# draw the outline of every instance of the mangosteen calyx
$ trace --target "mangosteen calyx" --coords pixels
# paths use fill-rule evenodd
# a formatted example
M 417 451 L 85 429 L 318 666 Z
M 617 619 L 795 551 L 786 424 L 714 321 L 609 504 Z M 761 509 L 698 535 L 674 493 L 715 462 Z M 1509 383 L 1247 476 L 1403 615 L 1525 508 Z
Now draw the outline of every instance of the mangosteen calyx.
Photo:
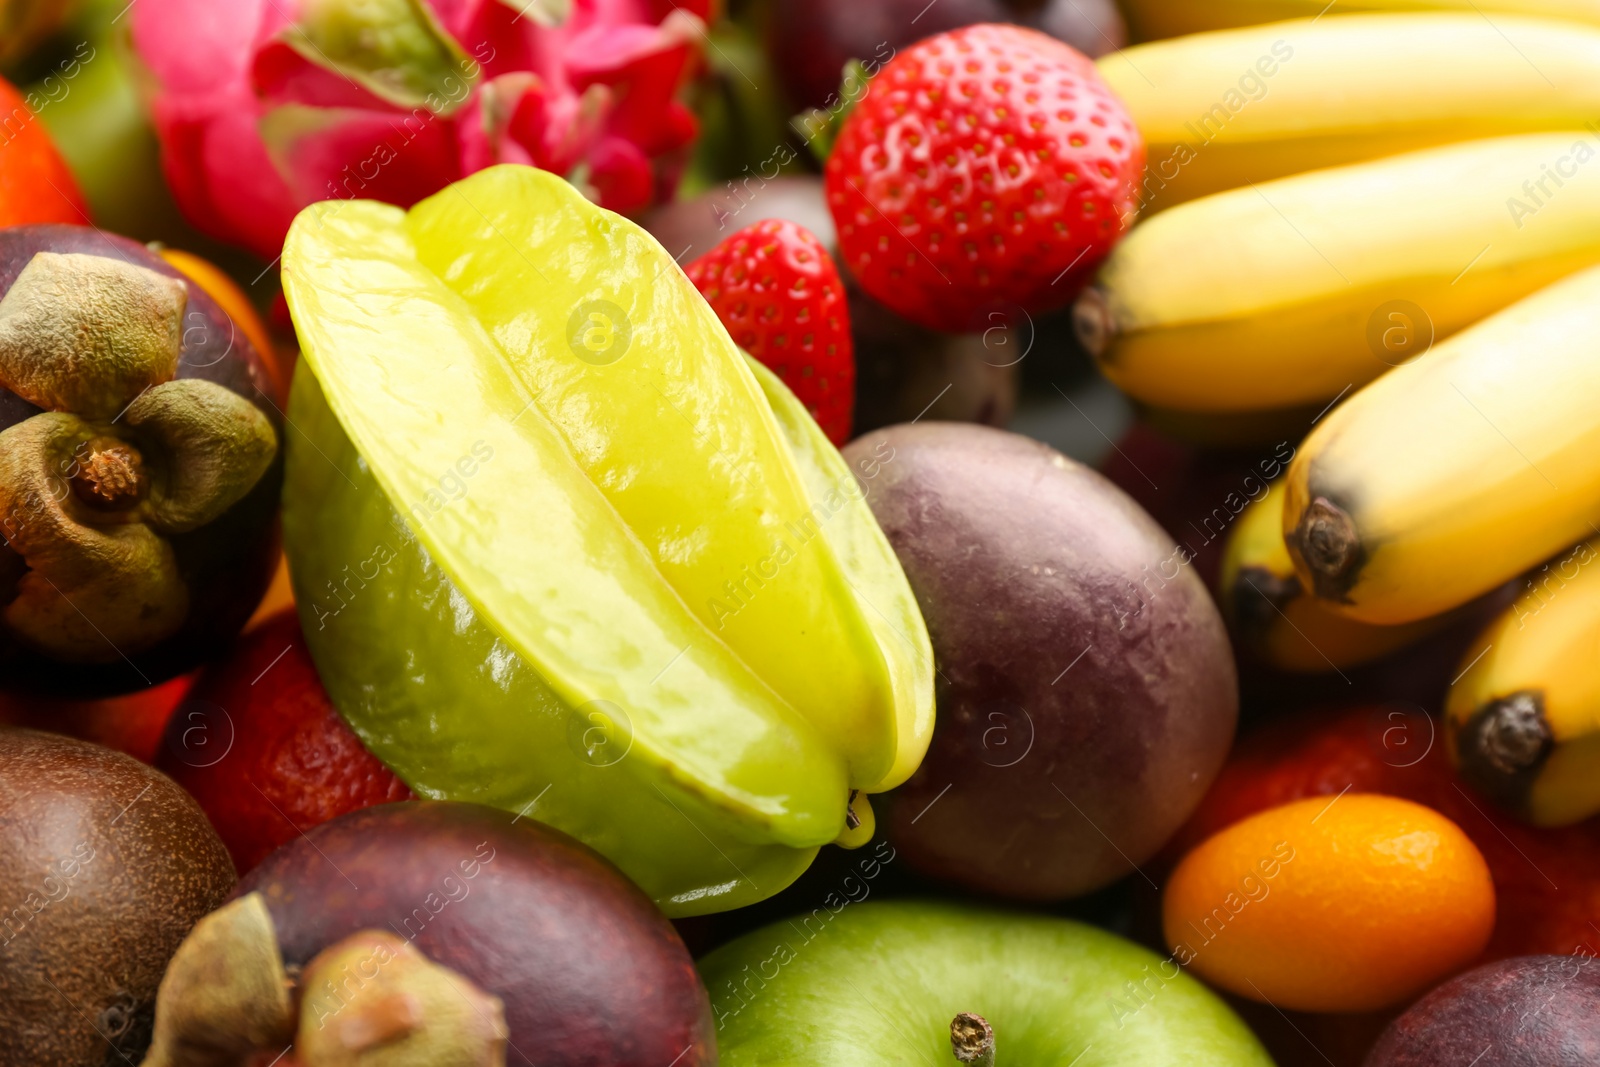
M 295 1045 L 296 1060 L 307 1067 L 423 1067 L 446 1063 L 463 1067 L 504 1067 L 509 1034 L 502 1002 L 456 972 L 432 962 L 408 942 L 388 931 L 371 930 L 357 933 L 324 950 L 307 965 L 303 979 L 299 1028 Z
M 289 1054 L 299 1067 L 430 1067 L 441 1063 L 469 1067 L 504 1067 L 509 1035 L 502 1002 L 458 973 L 434 963 L 412 945 L 388 931 L 362 930 L 322 950 L 295 978 L 284 964 L 275 926 L 261 894 L 254 891 L 213 912 L 197 924 L 172 958 L 157 995 L 154 1041 L 142 1067 L 230 1067 Z
M 0 537 L 26 568 L 0 597 L 0 620 L 13 637 L 45 654 L 67 662 L 107 662 L 148 649 L 176 633 L 187 618 L 190 598 L 168 538 L 209 524 L 246 495 L 268 469 L 279 447 L 272 425 L 254 404 L 220 385 L 197 379 L 176 379 L 187 290 L 183 282 L 138 265 L 94 255 L 43 253 L 31 258 L 0 303 L 0 384 L 44 411 L 0 432 Z
M 273 922 L 260 894 L 252 893 L 223 906 L 200 920 L 175 952 L 158 989 L 153 1042 L 142 1067 L 236 1067 L 258 1050 L 288 1048 L 295 1030 L 290 982 L 284 966 Z

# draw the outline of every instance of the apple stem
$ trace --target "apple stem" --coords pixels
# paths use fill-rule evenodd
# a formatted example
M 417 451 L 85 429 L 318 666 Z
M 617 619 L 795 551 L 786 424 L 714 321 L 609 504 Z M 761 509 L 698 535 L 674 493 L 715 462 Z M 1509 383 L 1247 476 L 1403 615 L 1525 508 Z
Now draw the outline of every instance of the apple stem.
M 956 1015 L 952 1021 L 950 1029 L 952 1050 L 957 1061 L 970 1067 L 995 1067 L 995 1038 L 992 1026 L 979 1014 L 963 1012 Z

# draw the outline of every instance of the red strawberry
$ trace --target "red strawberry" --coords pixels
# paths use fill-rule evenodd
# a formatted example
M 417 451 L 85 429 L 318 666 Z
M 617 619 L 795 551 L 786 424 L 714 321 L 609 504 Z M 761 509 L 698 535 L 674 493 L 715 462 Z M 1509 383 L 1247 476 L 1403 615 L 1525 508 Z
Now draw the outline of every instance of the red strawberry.
M 787 220 L 768 219 L 736 232 L 687 267 L 687 274 L 713 308 L 735 342 L 777 375 L 806 407 L 833 444 L 841 445 L 849 439 L 853 410 L 855 367 L 846 296 L 840 274 L 820 241 L 806 229 Z
M 1019 307 L 1031 314 L 1066 306 L 1132 222 L 1145 149 L 1133 120 L 1084 55 L 1048 36 L 1019 26 L 980 24 L 933 36 L 900 53 L 881 69 L 843 125 L 825 168 L 826 195 L 838 229 L 841 258 L 867 293 L 909 319 L 933 328 L 957 331 L 992 326 L 989 315 Z

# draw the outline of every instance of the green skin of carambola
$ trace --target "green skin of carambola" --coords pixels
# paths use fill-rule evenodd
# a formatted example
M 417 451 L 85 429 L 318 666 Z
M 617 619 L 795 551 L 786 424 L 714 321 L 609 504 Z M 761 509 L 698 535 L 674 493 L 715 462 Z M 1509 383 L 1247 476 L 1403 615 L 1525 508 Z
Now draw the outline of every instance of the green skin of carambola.
M 334 202 L 307 209 L 285 249 L 285 287 L 305 349 L 289 410 L 283 526 L 301 617 L 316 665 L 345 720 L 420 795 L 486 803 L 557 826 L 618 863 L 670 916 L 722 911 L 763 899 L 790 883 L 843 830 L 850 789 L 896 784 L 913 771 L 932 733 L 932 658 L 923 619 L 850 470 L 784 386 L 758 365 L 747 365 L 668 254 L 626 220 L 592 206 L 558 178 L 517 166 L 479 172 L 413 209 Z M 686 531 L 733 537 L 735 563 L 758 564 L 769 580 L 743 584 L 744 597 L 695 597 L 658 554 L 637 572 L 665 591 L 624 589 L 619 599 L 607 568 L 634 567 L 653 536 L 635 501 L 574 481 L 572 509 L 552 484 L 591 459 L 573 447 L 572 405 L 601 398 L 635 421 L 666 418 L 634 447 L 648 446 L 702 474 L 683 494 L 737 500 L 742 513 L 668 516 Z M 563 326 L 587 295 L 632 320 L 631 349 L 616 363 L 578 359 Z M 703 398 L 675 390 L 687 382 L 742 419 L 707 450 L 706 433 L 681 411 Z M 530 345 L 515 293 L 546 291 L 553 305 Z M 450 257 L 497 253 L 475 289 Z M 448 245 L 467 224 L 449 213 L 469 200 L 485 232 Z M 630 390 L 603 397 L 590 376 L 628 374 Z M 785 624 L 785 615 L 811 618 L 813 633 L 761 635 Z M 718 457 L 767 456 L 744 475 Z M 622 272 L 582 246 L 632 258 Z M 580 220 L 572 235 L 550 230 L 563 211 Z M 594 547 L 570 537 L 572 527 L 599 538 Z

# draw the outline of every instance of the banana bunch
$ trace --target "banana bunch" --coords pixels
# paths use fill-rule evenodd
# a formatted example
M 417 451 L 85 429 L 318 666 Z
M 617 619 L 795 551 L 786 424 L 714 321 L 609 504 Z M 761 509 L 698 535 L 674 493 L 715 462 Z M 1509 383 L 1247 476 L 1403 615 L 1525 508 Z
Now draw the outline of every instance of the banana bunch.
M 1218 602 L 1236 640 L 1247 651 L 1265 663 L 1287 672 L 1304 673 L 1335 671 L 1381 658 L 1437 629 L 1440 617 L 1398 626 L 1375 626 L 1345 617 L 1304 589 L 1282 537 L 1282 519 L 1285 494 L 1280 481 L 1243 509 L 1225 545 L 1218 583 Z
M 1600 655 L 1600 539 L 1576 546 L 1532 575 L 1522 596 L 1486 629 L 1465 657 L 1460 675 L 1449 691 L 1444 714 L 1448 750 L 1463 778 L 1536 825 L 1556 826 L 1574 823 L 1600 812 L 1600 692 L 1600 672 L 1594 668 Z
M 1434 342 L 1574 271 L 1600 261 L 1600 134 L 1574 130 L 1475 141 L 1281 179 L 1196 200 L 1142 222 L 1118 245 L 1074 309 L 1075 331 L 1110 380 L 1141 403 L 1169 409 L 1224 413 L 1326 403 L 1410 359 Z
M 1302 584 L 1343 615 L 1366 623 L 1391 626 L 1439 614 L 1496 587 L 1600 528 L 1600 268 L 1592 268 L 1558 282 L 1471 327 L 1358 392 L 1322 419 L 1303 444 L 1287 472 L 1283 520 L 1284 539 Z
M 1411 0 L 1338 0 L 1334 5 L 1325 0 L 1122 0 L 1120 5 L 1136 40 L 1149 41 L 1182 35 L 1301 18 L 1314 18 L 1325 14 L 1346 15 L 1365 13 L 1460 12 L 1476 15 L 1480 11 L 1497 20 L 1503 14 L 1563 19 L 1600 25 L 1600 3 L 1595 0 Z
M 1135 198 L 1146 216 L 1204 195 L 1311 170 L 1380 158 L 1440 144 L 1527 132 L 1587 128 L 1600 117 L 1600 26 L 1500 15 L 1490 18 L 1471 10 L 1462 13 L 1359 15 L 1298 20 L 1173 39 L 1115 52 L 1097 61 L 1101 74 L 1127 105 L 1147 145 L 1147 171 Z M 1542 177 L 1538 164 L 1515 182 Z

